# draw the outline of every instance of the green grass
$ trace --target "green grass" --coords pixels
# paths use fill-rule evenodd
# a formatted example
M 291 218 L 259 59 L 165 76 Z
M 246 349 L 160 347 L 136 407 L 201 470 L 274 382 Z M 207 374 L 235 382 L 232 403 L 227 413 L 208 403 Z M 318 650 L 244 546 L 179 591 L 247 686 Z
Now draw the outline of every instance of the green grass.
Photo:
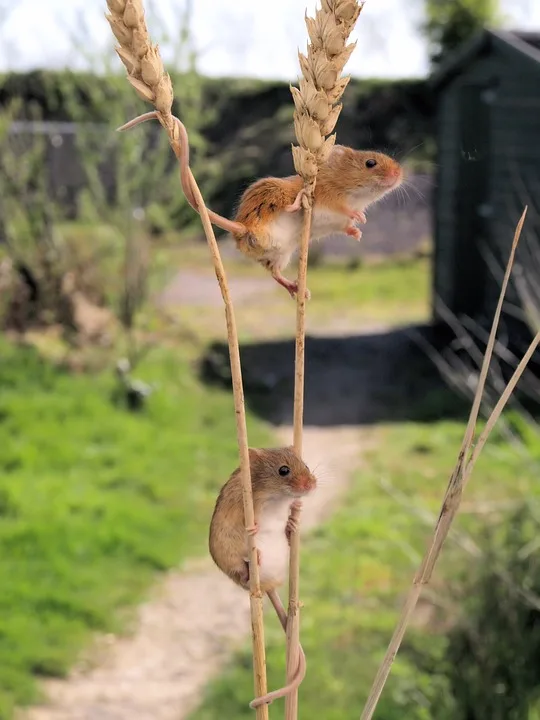
M 427 321 L 430 311 L 430 260 L 426 258 L 413 258 L 375 263 L 366 263 L 355 268 L 337 263 L 328 263 L 309 269 L 308 283 L 312 296 L 307 308 L 307 333 L 320 332 L 337 324 L 346 332 L 373 323 L 405 324 Z M 289 295 L 272 280 L 269 274 L 256 264 L 226 261 L 228 277 L 260 281 L 263 291 L 259 296 L 237 304 L 236 311 L 239 332 L 242 342 L 294 335 L 295 321 L 295 306 Z M 173 268 L 186 268 L 212 275 L 212 269 L 202 263 L 207 262 L 205 247 L 188 245 L 186 251 L 182 248 L 161 248 L 156 254 L 156 260 L 160 268 L 171 276 Z M 214 336 L 217 328 L 222 328 L 223 312 L 220 304 L 214 306 L 205 304 L 203 313 L 194 313 L 192 307 L 180 306 L 171 311 L 185 328 L 202 337 Z M 285 273 L 288 278 L 295 278 L 296 268 L 290 266 Z
M 176 565 L 185 558 L 204 553 L 208 523 L 218 488 L 237 463 L 235 424 L 231 395 L 205 389 L 197 382 L 184 352 L 157 349 L 150 353 L 136 375 L 160 385 L 144 413 L 131 414 L 111 403 L 114 382 L 113 374 L 71 375 L 43 361 L 32 348 L 15 347 L 1 341 L 0 350 L 0 589 L 0 719 L 10 718 L 14 705 L 36 700 L 36 676 L 63 675 L 90 638 L 90 631 L 121 630 L 123 614 L 118 611 L 139 601 L 158 572 Z M 268 439 L 261 424 L 250 421 L 251 441 L 255 445 Z
M 338 311 L 357 313 L 376 319 L 391 319 L 395 322 L 405 319 L 409 321 L 426 319 L 428 308 L 430 275 L 429 260 L 425 258 L 412 258 L 371 264 L 367 263 L 357 268 L 330 265 L 309 269 L 309 285 L 313 298 L 310 304 L 310 309 L 328 316 Z
M 302 617 L 302 642 L 308 658 L 308 674 L 301 687 L 299 719 L 343 720 L 358 717 L 396 621 L 401 601 L 422 556 L 430 527 L 381 486 L 381 479 L 391 484 L 416 506 L 436 514 L 463 435 L 463 423 L 442 421 L 432 425 L 404 424 L 379 429 L 379 446 L 370 452 L 347 501 L 333 518 L 302 543 L 301 596 L 305 606 Z M 445 640 L 421 624 L 409 630 L 376 714 L 378 720 L 450 720 L 456 717 L 443 673 L 442 653 Z M 498 437 L 486 448 L 465 495 L 469 511 L 459 518 L 456 526 L 475 535 L 491 518 L 471 511 L 479 502 L 528 496 L 539 499 L 538 468 Z M 247 705 L 252 696 L 251 656 L 248 649 L 237 657 L 226 674 L 211 686 L 201 707 L 190 720 L 253 717 Z M 268 663 L 270 688 L 279 687 L 284 677 L 284 639 L 268 608 Z M 433 580 L 438 597 L 446 598 L 442 582 L 465 566 L 470 573 L 473 559 L 449 541 Z M 281 699 L 270 708 L 270 717 L 283 716 Z M 426 601 L 424 608 L 438 616 L 437 607 Z M 432 618 L 430 628 L 438 625 Z

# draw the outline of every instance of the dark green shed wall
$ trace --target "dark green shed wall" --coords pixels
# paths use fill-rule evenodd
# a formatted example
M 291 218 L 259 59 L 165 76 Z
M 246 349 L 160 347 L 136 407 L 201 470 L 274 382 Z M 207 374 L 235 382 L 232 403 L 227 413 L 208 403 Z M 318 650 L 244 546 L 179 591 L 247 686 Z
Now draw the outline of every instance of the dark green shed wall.
M 506 262 L 516 223 L 526 202 L 531 206 L 523 245 L 540 251 L 540 227 L 538 221 L 540 210 L 540 65 L 515 53 L 505 53 L 493 42 L 440 90 L 438 109 L 438 173 L 435 205 L 434 314 L 436 319 L 445 319 L 437 305 L 438 298 L 454 313 L 471 315 L 479 320 L 491 319 L 500 287 L 500 279 L 493 276 L 489 260 L 491 256 Z

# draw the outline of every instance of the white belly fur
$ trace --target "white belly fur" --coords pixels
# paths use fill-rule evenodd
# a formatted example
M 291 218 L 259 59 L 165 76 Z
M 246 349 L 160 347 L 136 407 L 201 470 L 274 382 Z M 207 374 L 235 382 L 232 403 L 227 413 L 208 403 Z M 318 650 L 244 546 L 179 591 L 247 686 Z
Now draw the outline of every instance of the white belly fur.
M 267 252 L 267 256 L 277 268 L 284 269 L 289 263 L 293 254 L 299 245 L 300 236 L 302 224 L 302 212 L 292 213 L 281 212 L 270 225 L 269 230 L 270 248 Z
M 261 582 L 271 581 L 280 583 L 284 581 L 287 573 L 289 554 L 289 548 L 285 533 L 285 527 L 287 522 L 291 500 L 267 501 L 258 519 L 259 530 L 255 538 L 257 547 L 260 552 L 261 565 L 259 569 Z
M 293 254 L 297 249 L 299 245 L 303 213 L 300 211 L 295 213 L 289 213 L 283 212 L 279 214 L 269 227 L 269 236 L 271 248 L 267 251 L 267 257 L 275 263 L 280 269 L 284 269 L 289 263 Z M 343 233 L 347 225 L 351 222 L 346 216 L 339 214 L 320 206 L 315 205 L 313 212 L 311 235 L 311 240 L 321 239 L 336 233 Z M 363 211 L 371 201 L 365 197 L 351 194 L 347 199 L 348 206 L 357 211 Z
M 349 221 L 345 216 L 331 211 L 324 208 L 314 207 L 311 236 L 311 240 L 320 239 L 333 234 L 343 232 Z

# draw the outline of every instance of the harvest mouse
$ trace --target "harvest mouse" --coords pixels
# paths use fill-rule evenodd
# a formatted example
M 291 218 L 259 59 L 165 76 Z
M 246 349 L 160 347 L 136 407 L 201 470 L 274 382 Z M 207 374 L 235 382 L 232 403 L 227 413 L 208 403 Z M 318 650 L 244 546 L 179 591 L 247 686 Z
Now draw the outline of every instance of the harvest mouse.
M 359 241 L 362 235 L 355 222 L 366 223 L 366 218 L 363 210 L 399 186 L 403 178 L 403 171 L 398 162 L 384 154 L 371 151 L 360 151 L 337 144 L 332 150 L 327 162 L 320 167 L 315 188 L 310 241 L 320 239 L 335 233 L 344 232 Z M 246 229 L 242 232 L 231 230 L 240 251 L 258 261 L 269 270 L 276 281 L 287 289 L 292 296 L 298 291 L 297 283 L 283 277 L 282 272 L 289 263 L 298 243 L 302 225 L 301 200 L 303 193 L 303 180 L 297 175 L 285 178 L 264 178 L 253 183 L 243 194 L 235 218 L 235 223 L 241 223 Z
M 306 465 L 297 455 L 292 447 L 249 450 L 255 524 L 248 532 L 257 536 L 257 549 L 261 590 L 269 596 L 284 630 L 287 625 L 287 615 L 280 599 L 277 589 L 284 581 L 287 571 L 289 553 L 288 542 L 292 531 L 296 529 L 289 515 L 292 504 L 300 505 L 300 499 L 316 488 L 316 480 Z M 241 476 L 239 467 L 232 474 L 218 496 L 210 526 L 209 547 L 211 555 L 217 566 L 237 584 L 249 591 L 249 572 L 247 539 L 245 527 Z M 291 682 L 283 689 L 271 692 L 251 703 L 252 708 L 286 695 L 297 687 L 305 677 L 305 656 L 301 647 L 297 673 Z
M 298 289 L 297 282 L 288 280 L 282 274 L 298 245 L 302 224 L 303 181 L 299 174 L 284 178 L 269 177 L 258 180 L 248 187 L 241 197 L 234 220 L 229 220 L 208 209 L 211 222 L 232 234 L 239 250 L 247 256 L 257 261 L 271 273 L 273 278 L 294 297 Z M 397 161 L 381 152 L 356 150 L 335 144 L 326 163 L 320 167 L 316 182 L 310 240 L 320 239 L 335 233 L 344 232 L 359 241 L 362 233 L 354 223 L 366 223 L 365 209 L 399 187 L 403 179 L 403 169 Z M 181 145 L 179 154 L 182 188 L 190 204 L 197 211 L 197 205 L 190 186 L 189 147 L 186 128 L 176 119 Z M 147 120 L 159 117 L 154 111 L 139 116 L 118 129 L 125 130 Z

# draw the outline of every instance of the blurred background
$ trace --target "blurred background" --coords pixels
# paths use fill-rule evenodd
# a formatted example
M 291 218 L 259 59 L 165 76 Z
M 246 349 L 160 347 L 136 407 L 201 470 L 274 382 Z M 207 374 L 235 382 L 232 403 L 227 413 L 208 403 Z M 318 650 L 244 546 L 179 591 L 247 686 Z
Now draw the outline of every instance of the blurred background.
M 0 0 L 0 720 L 118 719 L 203 720 L 250 717 L 252 683 L 246 599 L 206 561 L 206 533 L 217 491 L 238 463 L 222 302 L 198 219 L 181 194 L 175 163 L 164 133 L 151 122 L 119 136 L 114 129 L 146 109 L 126 80 L 99 0 Z M 302 558 L 303 640 L 310 668 L 300 693 L 300 719 L 342 720 L 359 715 L 438 510 L 462 438 L 515 226 L 526 204 L 528 211 L 482 410 L 485 418 L 540 325 L 540 4 L 534 0 L 429 0 L 407 3 L 369 0 L 359 18 L 337 137 L 341 144 L 390 153 L 403 163 L 407 178 L 403 188 L 370 210 L 361 244 L 341 235 L 316 243 L 310 250 L 306 394 L 306 451 L 320 478 L 323 498 L 313 512 Z M 540 358 L 536 354 L 479 464 L 440 565 L 423 598 L 378 708 L 380 720 L 540 720 L 539 410 Z M 176 112 L 190 131 L 193 170 L 209 207 L 231 218 L 241 192 L 259 176 L 292 174 L 292 105 L 289 84 L 298 80 L 297 50 L 306 47 L 305 1 L 156 0 L 145 2 L 148 24 L 172 75 Z M 289 442 L 294 375 L 294 304 L 260 267 L 242 259 L 228 236 L 219 236 L 238 317 L 250 438 L 253 447 Z M 277 624 L 268 620 L 268 682 L 277 687 L 284 673 L 284 642 Z

